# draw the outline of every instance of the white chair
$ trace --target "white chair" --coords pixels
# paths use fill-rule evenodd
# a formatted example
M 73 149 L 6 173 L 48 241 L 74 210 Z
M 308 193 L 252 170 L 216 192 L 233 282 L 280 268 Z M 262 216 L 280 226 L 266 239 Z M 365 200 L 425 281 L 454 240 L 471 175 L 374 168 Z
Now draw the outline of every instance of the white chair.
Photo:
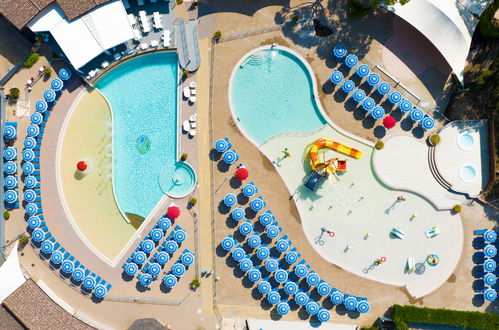
M 122 0 L 123 6 L 124 4 L 125 9 L 130 9 L 130 5 L 128 1 L 129 0 Z
M 196 89 L 191 89 L 191 95 L 196 95 Z
M 190 128 L 190 124 L 188 120 L 185 120 L 182 125 L 183 132 L 185 133 L 189 132 Z
M 148 48 L 148 44 L 146 43 L 141 43 L 140 46 L 141 51 L 142 50 L 146 50 Z
M 109 66 L 109 62 L 107 61 L 103 61 L 105 62 L 102 62 L 101 67 L 103 68 L 107 68 L 105 67 Z
M 185 99 L 189 99 L 189 98 L 191 94 L 190 95 L 190 91 L 189 87 L 184 87 L 183 92 L 183 96 Z
M 121 54 L 117 53 L 114 55 L 114 59 L 117 61 L 121 59 Z
M 159 43 L 157 40 L 152 40 L 151 42 L 151 46 L 154 47 L 158 47 Z
M 197 82 L 193 81 L 189 84 L 189 86 L 191 89 L 195 89 L 196 87 L 196 83 Z
M 189 132 L 189 137 L 193 138 L 196 134 L 197 133 L 196 129 L 191 129 Z
M 164 47 L 170 47 L 171 43 L 171 39 L 170 32 L 171 34 L 170 30 L 165 30 L 164 29 L 162 38 L 164 42 Z
M 142 38 L 142 34 L 139 29 L 134 28 L 134 30 L 135 40 L 140 41 Z
M 194 129 L 195 129 L 197 125 L 196 126 L 196 122 L 192 122 L 191 124 L 191 128 Z
M 133 26 L 137 24 L 137 20 L 136 17 L 132 14 L 128 14 L 128 19 L 129 23 Z
M 196 96 L 192 96 L 189 98 L 189 102 L 192 104 L 194 104 L 196 101 Z
M 197 116 L 195 113 L 193 116 L 192 114 L 189 118 L 190 123 L 191 122 L 195 122 L 196 120 L 196 116 Z

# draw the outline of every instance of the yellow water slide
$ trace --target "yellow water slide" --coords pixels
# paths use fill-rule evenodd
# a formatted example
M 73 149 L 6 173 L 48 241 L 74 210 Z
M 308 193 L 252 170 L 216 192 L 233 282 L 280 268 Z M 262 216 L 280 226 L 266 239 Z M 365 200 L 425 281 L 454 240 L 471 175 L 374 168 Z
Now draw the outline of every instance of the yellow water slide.
M 312 169 L 315 170 L 324 166 L 325 163 L 321 162 L 318 158 L 317 154 L 320 149 L 325 148 L 329 148 L 336 151 L 357 159 L 361 158 L 362 152 L 356 149 L 347 146 L 335 141 L 320 138 L 314 142 L 310 148 L 309 153 L 311 164 Z

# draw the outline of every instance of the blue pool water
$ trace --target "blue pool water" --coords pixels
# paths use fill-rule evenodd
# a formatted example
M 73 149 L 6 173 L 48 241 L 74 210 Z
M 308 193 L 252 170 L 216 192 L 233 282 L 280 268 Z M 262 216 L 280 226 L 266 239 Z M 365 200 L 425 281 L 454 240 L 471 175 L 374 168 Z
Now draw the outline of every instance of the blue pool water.
M 177 55 L 173 53 L 157 53 L 142 56 L 124 63 L 108 73 L 97 82 L 95 86 L 104 94 L 111 106 L 113 113 L 114 172 L 113 176 L 116 199 L 122 211 L 129 215 L 136 215 L 146 218 L 160 199 L 169 189 L 163 190 L 162 186 L 167 185 L 162 180 L 171 180 L 176 169 L 177 107 Z M 194 183 L 189 187 L 184 187 L 188 180 L 184 179 L 179 186 L 187 190 L 192 188 Z
M 232 84 L 232 106 L 235 114 L 245 132 L 251 136 L 259 145 L 272 136 L 283 132 L 294 131 L 306 131 L 318 129 L 324 125 L 326 121 L 321 114 L 313 97 L 313 89 L 311 77 L 303 62 L 292 54 L 283 50 L 269 50 L 260 51 L 249 56 L 236 71 Z

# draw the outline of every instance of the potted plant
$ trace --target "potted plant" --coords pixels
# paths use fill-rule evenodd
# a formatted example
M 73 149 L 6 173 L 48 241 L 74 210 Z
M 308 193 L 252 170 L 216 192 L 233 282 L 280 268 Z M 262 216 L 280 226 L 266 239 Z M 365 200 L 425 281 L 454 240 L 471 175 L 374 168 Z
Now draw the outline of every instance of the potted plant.
M 52 71 L 53 70 L 49 67 L 46 67 L 44 70 L 45 79 L 46 77 L 47 79 L 51 77 Z
M 12 100 L 17 100 L 19 98 L 20 92 L 18 88 L 11 88 L 9 91 L 9 98 Z
M 193 290 L 195 290 L 200 287 L 200 283 L 201 284 L 199 279 L 198 278 L 194 278 L 191 283 L 191 286 Z
M 218 31 L 214 32 L 213 37 L 214 40 L 217 41 L 222 37 L 222 32 L 220 30 L 216 30 Z
M 462 206 L 458 204 L 457 204 L 452 208 L 452 212 L 455 214 L 460 213 L 462 210 Z
M 430 136 L 429 139 L 430 144 L 434 146 L 440 143 L 441 139 L 439 135 L 438 134 L 434 134 Z
M 375 149 L 378 150 L 380 150 L 384 148 L 384 142 L 380 141 L 378 141 L 375 145 Z
M 197 203 L 197 199 L 195 198 L 191 198 L 189 201 L 189 205 L 191 206 L 195 206 Z
M 183 153 L 181 156 L 181 161 L 186 161 L 186 160 L 188 156 L 188 154 L 187 153 Z
M 10 212 L 7 210 L 5 210 L 4 213 L 4 218 L 5 220 L 9 220 L 10 218 Z

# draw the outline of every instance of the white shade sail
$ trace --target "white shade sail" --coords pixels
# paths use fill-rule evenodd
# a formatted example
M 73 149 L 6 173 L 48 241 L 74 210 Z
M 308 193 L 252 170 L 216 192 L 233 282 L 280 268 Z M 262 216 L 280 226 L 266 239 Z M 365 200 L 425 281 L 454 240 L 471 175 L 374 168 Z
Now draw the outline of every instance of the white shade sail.
M 18 255 L 17 250 L 18 246 L 18 242 L 16 242 L 13 247 L 12 251 L 7 259 L 0 268 L 0 303 L 2 302 L 26 281 L 19 263 Z

